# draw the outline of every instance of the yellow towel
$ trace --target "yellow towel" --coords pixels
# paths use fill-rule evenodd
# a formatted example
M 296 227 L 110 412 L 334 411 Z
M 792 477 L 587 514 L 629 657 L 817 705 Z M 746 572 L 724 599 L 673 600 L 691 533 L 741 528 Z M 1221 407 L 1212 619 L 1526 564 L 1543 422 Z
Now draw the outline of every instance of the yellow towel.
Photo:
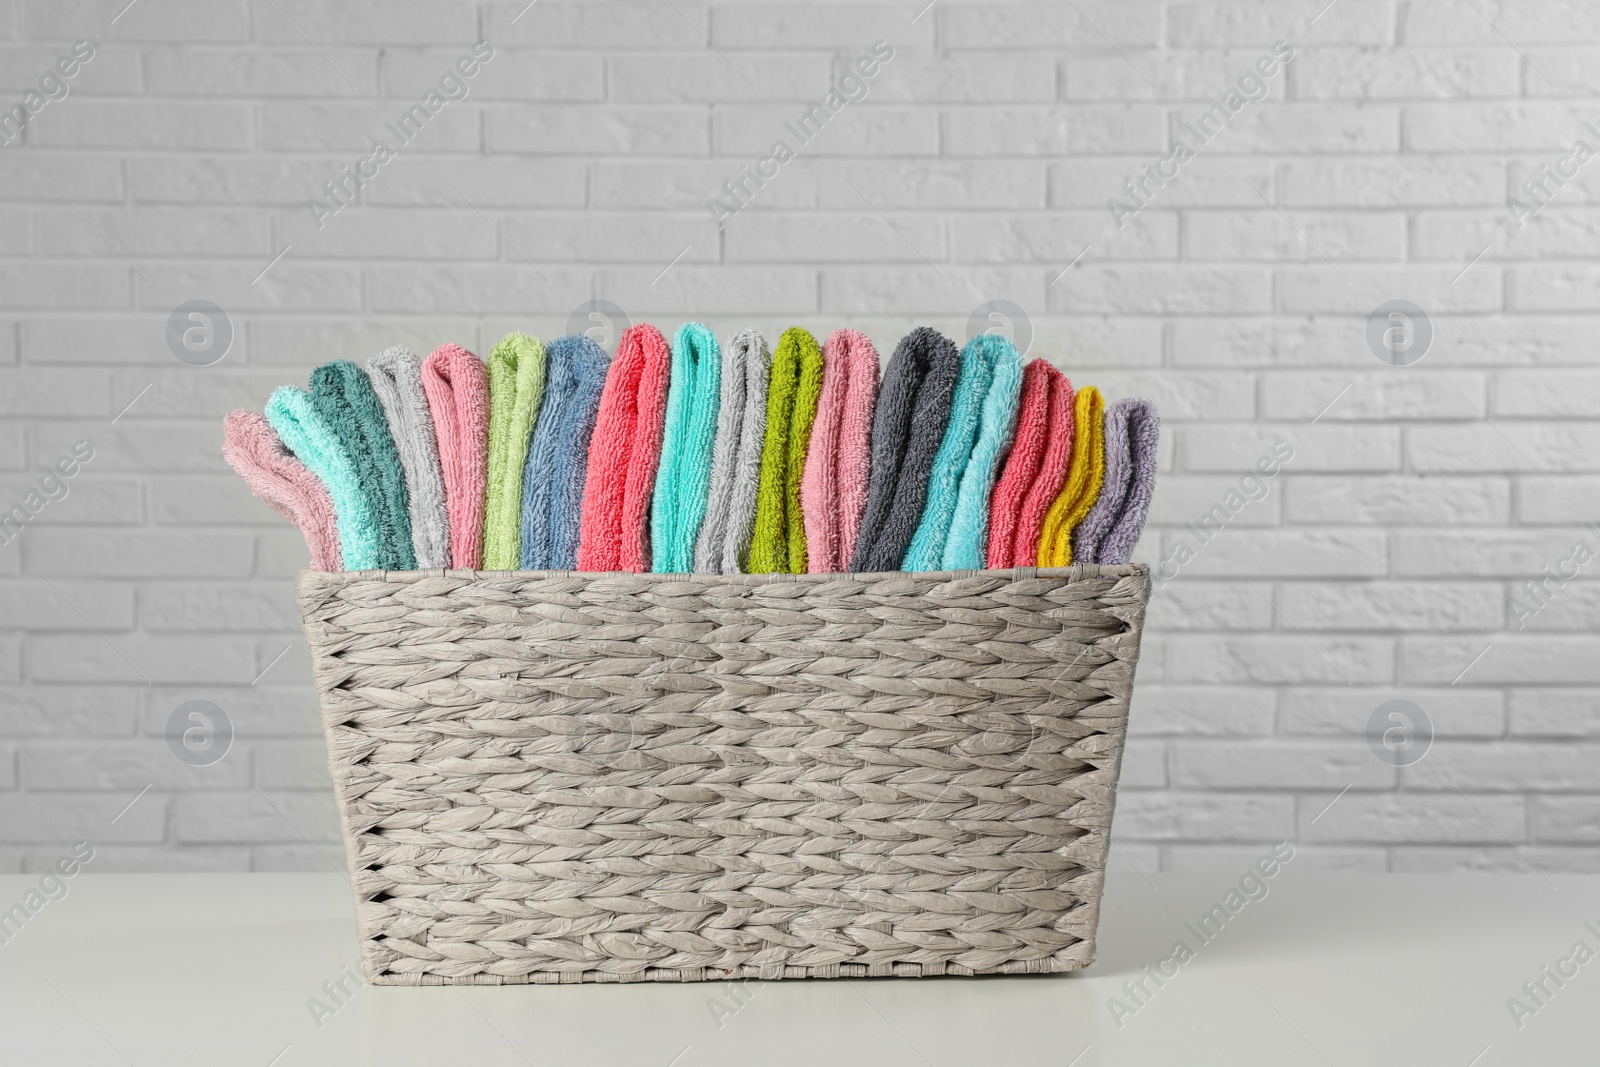
M 1062 567 L 1072 564 L 1072 531 L 1086 516 L 1099 496 L 1104 474 L 1104 398 L 1096 387 L 1087 386 L 1078 390 L 1075 400 L 1073 447 L 1066 484 L 1047 511 L 1042 528 L 1038 562 L 1040 567 Z

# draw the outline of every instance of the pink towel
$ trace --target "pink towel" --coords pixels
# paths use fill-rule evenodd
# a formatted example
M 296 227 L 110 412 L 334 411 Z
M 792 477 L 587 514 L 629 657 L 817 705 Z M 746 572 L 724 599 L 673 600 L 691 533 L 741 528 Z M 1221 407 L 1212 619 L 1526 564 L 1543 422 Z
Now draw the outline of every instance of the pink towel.
M 258 497 L 298 527 L 307 542 L 311 570 L 340 571 L 342 566 L 335 512 L 330 495 L 319 479 L 286 447 L 260 412 L 236 409 L 225 417 L 224 457 Z
M 866 503 L 871 460 L 870 435 L 878 386 L 879 356 L 870 340 L 858 330 L 839 329 L 830 334 L 823 353 L 823 380 L 801 483 L 801 507 L 807 543 L 808 568 L 811 573 L 830 573 L 848 571 Z
M 487 433 L 489 417 L 489 398 L 486 367 L 478 357 L 453 343 L 438 346 L 422 365 L 423 388 L 435 426 L 449 518 L 452 567 L 477 571 L 482 565 L 482 542 L 486 484 Z
M 627 329 L 620 339 L 606 379 L 590 447 L 582 507 L 577 565 L 579 571 L 650 571 L 652 559 L 649 529 L 654 485 L 662 448 L 671 357 L 667 339 L 651 324 L 640 324 Z

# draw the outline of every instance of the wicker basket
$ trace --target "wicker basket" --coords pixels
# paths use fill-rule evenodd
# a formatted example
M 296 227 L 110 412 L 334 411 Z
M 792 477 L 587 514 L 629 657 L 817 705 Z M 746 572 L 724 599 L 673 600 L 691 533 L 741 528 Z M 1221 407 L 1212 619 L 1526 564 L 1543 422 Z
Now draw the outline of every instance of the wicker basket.
M 1075 970 L 1092 962 L 1114 795 L 1149 580 L 1146 566 L 1086 566 L 1055 570 L 788 576 L 423 572 L 302 573 L 298 581 L 352 877 L 366 978 L 378 984 L 476 984 L 1023 973 Z

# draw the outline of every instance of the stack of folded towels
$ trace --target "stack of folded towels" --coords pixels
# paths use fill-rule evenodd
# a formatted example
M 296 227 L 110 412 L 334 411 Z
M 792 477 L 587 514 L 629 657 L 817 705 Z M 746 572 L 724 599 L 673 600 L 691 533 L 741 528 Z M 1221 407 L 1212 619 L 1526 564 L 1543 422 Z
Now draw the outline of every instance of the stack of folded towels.
M 446 343 L 425 358 L 395 347 L 372 357 L 366 368 L 338 359 L 315 369 L 307 389 L 279 387 L 262 413 L 235 410 L 225 420 L 224 455 L 253 491 L 303 531 L 314 570 L 436 569 L 735 573 L 931 571 L 1127 562 L 1142 532 L 1154 488 L 1159 419 L 1149 401 L 1125 397 L 1108 406 L 1094 386 L 1078 388 L 1043 359 L 1027 363 L 1005 337 L 983 333 L 959 348 L 933 328 L 917 328 L 898 343 L 879 381 L 879 351 L 858 330 L 836 329 L 823 344 L 802 327 L 788 329 L 773 349 L 757 330 L 741 331 L 723 349 L 707 327 L 690 322 L 668 339 L 648 323 L 625 330 L 612 356 L 581 333 L 545 344 L 523 333 L 510 333 L 483 359 Z

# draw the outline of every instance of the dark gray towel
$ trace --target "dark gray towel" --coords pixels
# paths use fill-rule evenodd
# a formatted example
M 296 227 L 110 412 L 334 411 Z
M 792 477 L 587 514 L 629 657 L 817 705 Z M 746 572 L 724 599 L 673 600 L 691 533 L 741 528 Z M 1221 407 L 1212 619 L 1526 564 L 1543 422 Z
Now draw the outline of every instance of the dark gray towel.
M 868 498 L 851 564 L 852 572 L 865 573 L 897 570 L 918 525 L 925 502 L 930 471 L 946 429 L 960 367 L 957 345 L 932 328 L 918 327 L 899 342 L 885 372 L 873 421 Z

